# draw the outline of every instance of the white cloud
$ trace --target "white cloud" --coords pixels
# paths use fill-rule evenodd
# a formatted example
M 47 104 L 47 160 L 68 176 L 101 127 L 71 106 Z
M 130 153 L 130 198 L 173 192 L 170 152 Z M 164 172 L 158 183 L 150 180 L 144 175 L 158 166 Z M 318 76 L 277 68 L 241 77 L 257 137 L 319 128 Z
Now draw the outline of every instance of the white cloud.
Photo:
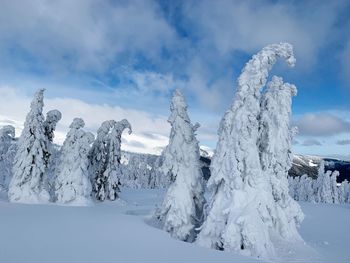
M 336 143 L 336 144 L 341 145 L 350 145 L 350 139 L 346 139 L 344 140 L 338 140 Z
M 223 56 L 227 56 L 236 50 L 245 51 L 251 53 L 270 43 L 284 41 L 291 42 L 295 47 L 297 58 L 301 60 L 303 65 L 312 63 L 317 53 L 322 46 L 329 42 L 335 21 L 336 21 L 338 13 L 347 1 L 324 2 L 314 1 L 303 2 L 299 6 L 296 2 L 270 1 L 232 1 L 228 0 L 220 1 L 215 1 L 205 0 L 195 4 L 189 1 L 186 10 L 187 18 L 196 26 L 193 31 L 209 49 L 214 47 Z
M 302 146 L 321 146 L 322 144 L 321 142 L 315 139 L 306 139 L 302 144 Z
M 14 52 L 27 56 L 32 57 L 34 62 L 38 60 L 47 65 L 45 66 L 55 71 L 70 70 L 93 70 L 102 71 L 107 69 L 117 56 L 124 52 L 134 54 L 139 52 L 151 59 L 158 60 L 164 47 L 170 48 L 176 45 L 176 34 L 161 15 L 158 6 L 151 1 L 109 1 L 75 0 L 51 1 L 47 0 L 19 1 L 6 0 L 1 2 L 0 15 L 0 58 L 9 60 L 14 58 Z M 20 59 L 16 63 L 23 63 Z
M 309 113 L 302 116 L 293 121 L 293 125 L 297 126 L 299 131 L 299 136 L 329 136 L 338 134 L 343 133 L 350 132 L 350 123 L 344 119 L 336 116 L 329 113 L 323 112 L 318 113 Z

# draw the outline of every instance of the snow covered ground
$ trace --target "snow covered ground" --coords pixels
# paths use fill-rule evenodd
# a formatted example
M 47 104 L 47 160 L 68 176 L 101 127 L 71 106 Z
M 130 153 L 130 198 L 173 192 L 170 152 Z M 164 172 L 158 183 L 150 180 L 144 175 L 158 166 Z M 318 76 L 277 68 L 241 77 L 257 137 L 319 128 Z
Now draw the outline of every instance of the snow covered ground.
M 0 200 L 0 262 L 13 263 L 98 262 L 167 262 L 202 262 L 262 262 L 252 258 L 237 255 L 233 253 L 216 251 L 200 247 L 173 239 L 165 232 L 150 225 L 149 220 L 149 215 L 156 205 L 161 202 L 164 192 L 160 190 L 140 190 L 122 189 L 121 201 L 100 203 L 92 207 L 72 207 L 53 205 L 29 205 L 15 204 Z M 301 234 L 309 247 L 291 244 L 287 247 L 282 244 L 279 253 L 281 262 L 350 262 L 350 205 L 336 205 L 301 203 L 302 208 L 306 216 L 301 228 Z

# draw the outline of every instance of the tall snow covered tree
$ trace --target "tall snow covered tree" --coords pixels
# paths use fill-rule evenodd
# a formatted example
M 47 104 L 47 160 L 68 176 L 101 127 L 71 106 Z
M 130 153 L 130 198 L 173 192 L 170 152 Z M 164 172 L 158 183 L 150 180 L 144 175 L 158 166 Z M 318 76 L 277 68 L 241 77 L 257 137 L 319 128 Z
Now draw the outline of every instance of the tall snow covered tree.
M 110 135 L 109 133 L 108 145 L 107 164 L 105 172 L 103 174 L 105 183 L 103 187 L 103 192 L 105 193 L 105 197 L 109 200 L 115 200 L 118 196 L 119 189 L 119 185 L 121 178 L 122 169 L 121 168 L 121 137 L 124 130 L 128 129 L 130 135 L 132 131 L 130 123 L 125 119 L 121 120 L 123 121 L 116 122 L 112 128 Z
M 203 225 L 197 241 L 199 245 L 224 250 L 228 250 L 263 258 L 272 258 L 274 254 L 274 246 L 270 237 L 271 230 L 278 233 L 273 222 L 274 218 L 285 220 L 291 216 L 286 214 L 271 216 L 270 211 L 276 211 L 276 202 L 272 194 L 272 188 L 269 177 L 262 171 L 259 155 L 259 149 L 257 144 L 259 137 L 259 124 L 261 88 L 265 86 L 269 72 L 278 58 L 284 58 L 289 65 L 293 66 L 295 62 L 292 45 L 286 43 L 268 45 L 253 57 L 245 66 L 238 80 L 238 85 L 234 100 L 230 108 L 225 114 L 220 124 L 219 133 L 219 139 L 211 167 L 211 176 L 208 182 L 208 187 L 214 192 L 210 206 L 208 215 Z M 291 229 L 295 222 L 282 222 Z M 286 207 L 285 211 L 291 209 Z
M 58 122 L 61 120 L 62 116 L 61 112 L 57 110 L 52 110 L 48 112 L 47 112 L 45 121 L 44 122 L 44 127 L 45 135 L 48 141 L 48 146 L 47 146 L 50 156 L 50 161 L 49 159 L 47 174 L 50 193 L 51 196 L 54 196 L 54 188 L 53 186 L 55 182 L 56 176 L 56 170 L 58 163 L 59 155 L 59 151 L 58 147 L 54 145 L 53 141 L 54 137 L 54 132 L 56 128 Z
M 89 154 L 90 163 L 89 168 L 91 175 L 93 191 L 95 198 L 102 201 L 106 198 L 104 185 L 105 185 L 104 177 L 104 173 L 107 167 L 108 143 L 109 134 L 111 129 L 115 124 L 116 121 L 110 120 L 108 121 L 104 121 L 101 125 L 97 132 L 97 136 L 93 144 Z
M 9 186 L 8 197 L 11 202 L 38 203 L 47 202 L 51 199 L 48 190 L 46 172 L 49 161 L 50 154 L 48 148 L 48 140 L 45 135 L 43 109 L 43 96 L 44 90 L 42 89 L 37 91 L 31 104 L 31 109 L 27 116 L 24 124 L 24 128 L 18 142 L 18 149 L 15 158 L 13 170 L 13 176 Z
M 163 202 L 160 208 L 156 211 L 155 216 L 161 224 L 164 230 L 170 233 L 173 237 L 184 241 L 193 242 L 196 235 L 196 228 L 201 224 L 204 203 L 202 174 L 199 162 L 200 158 L 198 142 L 195 136 L 197 125 L 193 126 L 191 123 L 187 113 L 187 105 L 183 96 L 178 89 L 173 94 L 170 108 L 171 114 L 168 120 L 172 127 L 170 135 L 169 144 L 164 151 L 164 159 L 162 168 L 164 172 L 170 174 L 174 181 L 170 186 L 166 194 Z
M 8 186 L 8 182 L 11 177 L 12 173 L 12 167 L 14 156 L 15 151 L 14 149 L 15 143 L 14 145 L 15 135 L 15 129 L 12 125 L 8 125 L 3 127 L 0 129 L 0 191 L 5 190 L 7 190 Z
M 93 189 L 96 199 L 102 201 L 106 199 L 113 200 L 117 197 L 117 192 L 119 191 L 118 184 L 120 177 L 120 167 L 119 167 L 121 155 L 120 150 L 122 132 L 128 128 L 131 134 L 131 127 L 128 121 L 124 119 L 123 121 L 117 122 L 113 120 L 103 122 L 97 133 L 97 137 L 90 152 L 90 158 L 91 170 L 93 178 Z
M 296 201 L 290 197 L 287 178 L 289 170 L 292 166 L 293 155 L 291 150 L 294 131 L 290 126 L 292 97 L 296 95 L 297 91 L 296 87 L 288 83 L 283 83 L 282 78 L 273 76 L 271 81 L 267 85 L 267 89 L 262 98 L 260 104 L 261 112 L 259 118 L 259 149 L 261 166 L 265 177 L 269 177 L 271 181 L 272 193 L 276 205 L 270 204 L 270 215 L 272 219 L 273 227 L 285 239 L 300 238 L 296 227 L 300 224 L 304 217 L 300 207 Z
M 57 202 L 72 205 L 89 205 L 91 202 L 91 198 L 92 188 L 88 172 L 88 155 L 90 148 L 90 146 L 94 140 L 93 134 L 83 131 L 82 129 L 85 125 L 84 121 L 79 118 L 75 118 L 70 126 L 70 130 L 61 149 L 61 154 L 60 163 L 57 170 L 57 175 L 55 183 L 55 194 Z

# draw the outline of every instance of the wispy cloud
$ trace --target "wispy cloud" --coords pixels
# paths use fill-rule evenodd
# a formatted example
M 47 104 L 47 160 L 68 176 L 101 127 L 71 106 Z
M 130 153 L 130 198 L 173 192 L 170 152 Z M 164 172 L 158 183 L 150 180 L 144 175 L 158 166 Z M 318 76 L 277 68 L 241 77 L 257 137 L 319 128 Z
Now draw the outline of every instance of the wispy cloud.
M 339 140 L 335 143 L 338 145 L 350 145 L 350 139 L 345 139 L 347 140 Z
M 302 144 L 302 146 L 321 146 L 322 144 L 321 142 L 315 139 L 306 139 L 308 140 L 304 140 Z
M 304 136 L 302 135 L 321 136 L 328 136 L 343 133 L 350 132 L 350 123 L 345 120 L 341 118 L 325 112 L 324 113 L 309 113 L 302 116 L 293 121 L 293 125 L 297 126 L 299 131 L 299 135 Z

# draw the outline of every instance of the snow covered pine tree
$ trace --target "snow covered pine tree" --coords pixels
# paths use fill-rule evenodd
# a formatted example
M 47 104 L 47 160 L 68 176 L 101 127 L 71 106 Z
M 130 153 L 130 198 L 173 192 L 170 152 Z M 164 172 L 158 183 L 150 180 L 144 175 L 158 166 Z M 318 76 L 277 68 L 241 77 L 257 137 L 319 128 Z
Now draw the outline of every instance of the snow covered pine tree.
M 128 127 L 130 135 L 131 131 L 131 124 L 125 119 L 119 122 L 112 120 L 103 122 L 97 133 L 97 137 L 92 147 L 89 155 L 90 157 L 90 168 L 93 178 L 93 191 L 96 199 L 102 201 L 106 199 L 113 200 L 117 197 L 117 192 L 119 191 L 118 184 L 118 174 L 120 171 L 120 160 L 121 156 L 120 149 L 122 132 Z M 116 161 L 119 163 L 111 163 Z M 111 137 L 113 133 L 113 138 Z
M 169 144 L 164 151 L 164 159 L 162 168 L 165 173 L 170 173 L 174 181 L 170 186 L 166 194 L 161 207 L 156 210 L 155 217 L 161 224 L 163 229 L 170 233 L 173 237 L 184 241 L 193 242 L 196 235 L 196 229 L 200 224 L 202 220 L 204 200 L 203 191 L 203 178 L 199 162 L 200 158 L 198 142 L 195 135 L 198 125 L 193 126 L 191 123 L 187 113 L 187 105 L 183 96 L 178 89 L 173 94 L 170 108 L 171 114 L 168 120 L 172 127 L 169 140 Z
M 18 142 L 18 149 L 15 157 L 13 171 L 13 177 L 9 186 L 8 197 L 11 202 L 36 203 L 44 203 L 50 201 L 50 196 L 48 190 L 46 172 L 50 156 L 48 148 L 48 140 L 45 134 L 43 110 L 43 97 L 44 89 L 42 89 L 37 91 L 32 102 L 30 111 L 27 116 L 24 124 L 24 128 Z
M 121 166 L 121 137 L 124 130 L 128 129 L 130 135 L 132 131 L 130 123 L 125 119 L 121 120 L 123 121 L 116 122 L 112 128 L 110 135 L 109 133 L 108 147 L 107 164 L 106 169 L 103 175 L 106 181 L 105 184 L 106 195 L 107 199 L 111 200 L 115 200 L 118 196 L 119 189 L 119 185 L 122 171 Z
M 50 161 L 49 159 L 47 174 L 50 193 L 51 196 L 54 196 L 54 185 L 56 177 L 56 169 L 58 164 L 59 158 L 59 147 L 56 147 L 53 142 L 54 136 L 54 132 L 56 128 L 57 124 L 61 119 L 62 115 L 60 111 L 56 110 L 51 110 L 46 114 L 46 118 L 44 122 L 44 126 L 45 136 L 47 137 L 48 143 L 47 148 L 50 155 Z
M 111 120 L 109 121 L 104 121 L 101 125 L 97 132 L 97 136 L 94 142 L 90 151 L 89 156 L 90 163 L 89 168 L 91 175 L 93 191 L 94 195 L 97 200 L 103 201 L 105 198 L 104 177 L 103 174 L 106 169 L 107 165 L 108 143 L 108 135 L 112 126 L 116 122 Z
M 6 191 L 8 187 L 8 182 L 11 177 L 12 173 L 12 170 L 11 172 L 14 157 L 15 149 L 14 150 L 15 143 L 14 145 L 15 137 L 15 129 L 14 127 L 10 125 L 6 125 L 0 129 L 0 192 L 5 190 Z
M 55 183 L 55 195 L 58 203 L 61 203 L 73 205 L 89 205 L 91 202 L 91 197 L 92 189 L 88 171 L 88 155 L 90 148 L 90 146 L 94 140 L 94 135 L 91 133 L 83 131 L 82 129 L 85 125 L 84 121 L 79 118 L 75 118 L 70 126 L 70 130 L 61 149 L 61 154 L 60 163 L 57 170 L 57 175 Z
M 274 258 L 275 252 L 274 245 L 271 239 L 271 234 L 296 235 L 298 230 L 294 230 L 295 222 L 286 220 L 295 217 L 295 208 L 288 207 L 282 208 L 283 205 L 294 205 L 285 195 L 288 195 L 283 176 L 289 164 L 289 159 L 283 161 L 277 160 L 271 161 L 268 167 L 269 172 L 278 172 L 274 177 L 275 181 L 283 187 L 273 190 L 271 182 L 272 177 L 267 175 L 263 169 L 259 154 L 259 125 L 261 92 L 261 88 L 265 86 L 269 71 L 279 58 L 284 58 L 290 66 L 294 66 L 295 60 L 292 46 L 286 43 L 268 45 L 258 53 L 247 63 L 238 80 L 238 86 L 234 100 L 230 108 L 225 114 L 221 122 L 219 130 L 219 139 L 211 167 L 211 176 L 208 182 L 208 187 L 214 192 L 209 208 L 209 212 L 197 240 L 198 245 L 224 250 L 229 250 L 266 259 Z M 286 151 L 283 157 L 288 159 L 289 141 L 281 141 L 281 148 L 277 150 Z M 279 134 L 286 137 L 280 139 L 289 140 L 289 130 L 284 130 Z M 268 156 L 274 157 L 278 152 L 274 150 Z M 288 129 L 283 120 L 283 129 Z M 275 199 L 283 198 L 286 197 L 277 203 Z M 292 233 L 285 233 L 288 229 Z M 278 218 L 277 224 L 273 221 Z M 283 226 L 282 230 L 277 228 Z
M 292 141 L 295 130 L 290 128 L 292 98 L 297 92 L 296 86 L 287 83 L 283 83 L 283 79 L 274 75 L 271 80 L 267 85 L 267 89 L 260 101 L 261 112 L 259 118 L 259 149 L 261 166 L 265 177 L 271 179 L 272 194 L 276 203 L 269 207 L 272 220 L 272 228 L 278 231 L 279 235 L 286 239 L 301 239 L 297 231 L 297 226 L 299 226 L 304 217 L 300 207 L 296 201 L 289 195 L 288 180 L 288 172 L 292 165 L 293 155 L 291 150 L 292 146 Z

